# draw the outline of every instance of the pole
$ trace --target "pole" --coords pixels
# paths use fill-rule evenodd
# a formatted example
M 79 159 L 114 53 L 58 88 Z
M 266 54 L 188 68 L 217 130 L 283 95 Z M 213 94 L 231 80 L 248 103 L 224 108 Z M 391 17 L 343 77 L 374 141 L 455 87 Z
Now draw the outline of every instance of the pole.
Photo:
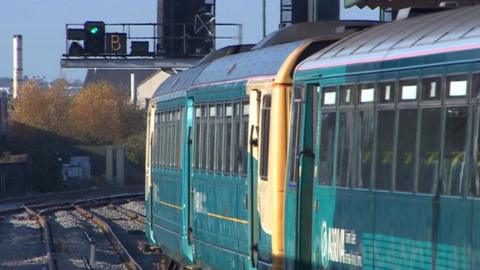
M 137 96 L 137 91 L 135 85 L 135 74 L 133 73 L 132 72 L 130 76 L 131 88 L 131 101 L 134 105 L 136 108 Z
M 13 98 L 17 98 L 18 96 L 18 92 L 21 85 L 23 74 L 23 65 L 22 40 L 22 36 L 20 35 L 14 35 L 13 38 L 13 94 Z
M 263 27 L 263 36 L 265 39 L 266 35 L 266 0 L 262 0 L 262 11 L 263 15 L 262 13 Z

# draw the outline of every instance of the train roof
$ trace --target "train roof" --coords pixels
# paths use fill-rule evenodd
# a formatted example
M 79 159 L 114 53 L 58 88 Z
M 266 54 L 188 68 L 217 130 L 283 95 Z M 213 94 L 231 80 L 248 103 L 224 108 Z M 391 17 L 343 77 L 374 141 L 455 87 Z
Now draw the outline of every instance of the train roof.
M 292 42 L 263 48 L 228 56 L 217 59 L 207 66 L 198 76 L 194 83 L 197 87 L 207 84 L 221 83 L 226 82 L 243 80 L 254 77 L 271 77 L 275 75 L 282 65 L 287 57 L 298 47 L 305 41 L 296 41 Z
M 199 61 L 195 66 L 191 68 L 173 75 L 166 79 L 159 87 L 155 92 L 153 98 L 160 99 L 163 97 L 169 99 L 174 98 L 171 96 L 174 92 L 176 96 L 181 96 L 188 89 L 193 85 L 195 79 L 206 66 L 210 63 L 216 59 L 228 55 L 242 52 L 250 49 L 254 45 L 235 45 L 231 46 L 228 46 L 216 51 L 209 54 Z
M 376 26 L 353 35 L 338 42 L 312 55 L 300 64 L 297 70 L 308 70 L 312 69 L 391 60 L 456 51 L 480 48 L 480 6 L 471 6 L 432 14 L 384 24 Z

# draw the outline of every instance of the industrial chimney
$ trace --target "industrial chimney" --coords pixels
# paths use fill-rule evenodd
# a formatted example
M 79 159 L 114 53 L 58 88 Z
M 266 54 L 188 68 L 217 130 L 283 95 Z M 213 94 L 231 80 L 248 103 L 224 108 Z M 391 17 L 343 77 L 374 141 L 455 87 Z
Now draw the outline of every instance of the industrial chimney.
M 22 40 L 22 36 L 20 35 L 14 35 L 13 40 L 13 98 L 17 98 L 19 89 L 21 86 L 23 75 L 23 65 Z

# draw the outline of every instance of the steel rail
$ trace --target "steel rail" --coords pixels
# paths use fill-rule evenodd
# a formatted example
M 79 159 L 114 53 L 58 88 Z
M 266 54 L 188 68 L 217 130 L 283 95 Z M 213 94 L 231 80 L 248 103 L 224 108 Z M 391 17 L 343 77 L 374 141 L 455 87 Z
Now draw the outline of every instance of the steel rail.
M 113 204 L 115 203 L 111 203 L 107 206 L 119 212 L 120 212 L 126 216 L 131 220 L 133 220 L 143 225 L 144 225 L 146 221 L 146 217 L 143 215 L 137 212 L 131 210 L 119 205 Z
M 37 213 L 33 210 L 27 206 L 24 206 L 25 211 L 31 216 L 34 216 L 41 227 L 42 229 L 42 237 L 44 240 L 47 251 L 47 255 L 48 263 L 49 270 L 57 270 L 57 264 L 56 260 L 53 255 L 54 250 L 52 234 L 51 233 L 51 229 L 49 224 L 45 216 L 42 215 Z
M 130 270 L 142 270 L 142 267 L 136 262 L 108 224 L 104 220 L 85 209 L 78 204 L 73 204 L 73 206 L 77 212 L 79 212 L 85 219 L 90 220 L 99 226 L 104 234 L 105 235 L 116 252 L 118 253 L 122 260 L 124 265 Z
M 127 202 L 133 198 L 141 198 L 145 195 L 141 192 L 138 193 L 122 194 L 107 196 L 104 195 L 100 197 L 84 199 L 80 200 L 76 199 L 67 199 L 64 201 L 51 203 L 37 204 L 32 205 L 28 203 L 17 207 L 5 210 L 0 211 L 0 215 L 6 216 L 9 215 L 24 211 L 24 206 L 28 206 L 31 210 L 40 210 L 39 214 L 53 213 L 53 212 L 65 210 L 70 210 L 74 208 L 72 204 L 89 204 L 93 206 L 98 205 L 105 205 L 110 203 L 113 201 L 125 201 Z

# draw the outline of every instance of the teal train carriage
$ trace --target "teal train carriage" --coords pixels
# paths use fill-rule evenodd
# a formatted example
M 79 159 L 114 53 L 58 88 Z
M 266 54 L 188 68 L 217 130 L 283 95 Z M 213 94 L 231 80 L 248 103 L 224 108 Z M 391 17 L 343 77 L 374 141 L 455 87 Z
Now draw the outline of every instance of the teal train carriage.
M 285 223 L 286 269 L 480 269 L 480 132 L 480 7 L 473 6 L 376 26 L 345 39 L 316 53 L 299 65 L 294 75 L 288 169 L 286 185 Z
M 165 253 L 183 264 L 219 269 L 283 269 L 283 227 L 284 188 L 291 89 L 293 71 L 297 64 L 315 52 L 365 27 L 366 23 L 343 22 L 294 26 L 272 35 L 248 51 L 243 47 L 215 53 L 193 68 L 172 76 L 158 90 L 149 108 L 147 139 L 146 194 L 147 221 L 146 234 L 150 242 L 159 245 Z M 313 36 L 319 37 L 302 40 Z

